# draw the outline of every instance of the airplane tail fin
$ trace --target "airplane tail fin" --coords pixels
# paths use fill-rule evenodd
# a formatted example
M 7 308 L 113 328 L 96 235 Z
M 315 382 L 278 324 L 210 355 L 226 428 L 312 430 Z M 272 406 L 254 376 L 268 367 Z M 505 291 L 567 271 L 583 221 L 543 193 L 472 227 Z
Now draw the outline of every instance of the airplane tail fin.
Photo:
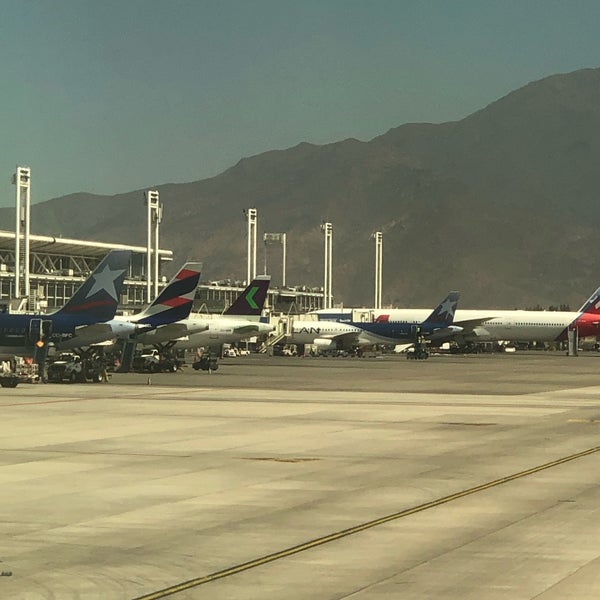
M 200 277 L 202 266 L 202 262 L 186 262 L 152 303 L 136 316 L 136 322 L 150 325 L 155 327 L 175 322 L 187 318 L 190 314 L 196 290 Z
M 224 315 L 235 316 L 260 317 L 265 303 L 270 282 L 270 276 L 259 276 L 250 282 L 248 286 L 238 297 L 224 313 Z
M 600 287 L 594 291 L 594 292 L 586 302 L 582 306 L 579 310 L 580 313 L 600 314 Z
M 426 320 L 425 322 L 438 324 L 441 328 L 453 324 L 454 316 L 456 310 L 460 294 L 456 291 L 452 291 L 447 296 L 435 309 Z
M 132 252 L 128 250 L 113 250 L 107 254 L 92 273 L 79 288 L 66 304 L 54 314 L 70 315 L 78 314 L 88 319 L 90 323 L 107 321 L 113 318 L 116 312 L 125 277 L 127 273 Z

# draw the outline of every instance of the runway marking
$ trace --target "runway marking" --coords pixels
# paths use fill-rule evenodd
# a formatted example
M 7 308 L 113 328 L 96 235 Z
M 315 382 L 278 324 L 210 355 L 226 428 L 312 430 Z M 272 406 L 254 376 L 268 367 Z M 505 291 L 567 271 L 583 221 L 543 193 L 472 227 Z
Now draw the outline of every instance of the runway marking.
M 0 452 L 16 452 L 14 453 L 29 452 L 43 454 L 56 454 L 106 456 L 132 456 L 168 458 L 191 458 L 192 454 L 164 454 L 142 453 L 136 453 L 89 451 L 70 450 L 46 449 L 42 447 L 39 448 L 31 447 L 25 448 L 0 448 Z
M 475 427 L 492 426 L 497 425 L 497 423 L 493 423 L 471 422 L 442 422 L 438 423 L 441 425 L 456 426 L 471 426 Z
M 133 600 L 158 600 L 177 593 L 275 561 L 328 543 L 404 517 L 412 515 L 489 489 L 563 464 L 595 453 L 600 452 L 600 445 L 592 448 L 507 476 L 407 509 L 320 537 L 256 559 L 203 576 L 188 580 L 160 590 L 134 598 Z
M 263 461 L 268 461 L 286 463 L 299 463 L 317 461 L 321 460 L 320 458 L 298 457 L 292 457 L 288 458 L 282 457 L 243 457 L 242 460 Z
M 75 398 L 55 400 L 35 401 L 28 402 L 8 403 L 5 404 L 0 402 L 0 408 L 8 407 L 21 406 L 26 406 L 41 405 L 59 403 L 64 403 L 82 401 L 94 400 L 96 398 L 83 397 Z

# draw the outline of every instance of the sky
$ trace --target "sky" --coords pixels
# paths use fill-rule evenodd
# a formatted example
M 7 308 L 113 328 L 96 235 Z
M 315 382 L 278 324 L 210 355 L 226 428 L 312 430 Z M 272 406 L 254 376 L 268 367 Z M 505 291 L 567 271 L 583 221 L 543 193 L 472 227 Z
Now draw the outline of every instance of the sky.
M 219 174 L 244 157 L 305 142 L 324 144 L 352 137 L 366 141 L 406 122 L 443 122 L 464 117 L 525 84 L 553 74 L 600 66 L 600 2 L 595 0 L 229 0 L 0 0 L 0 206 L 14 206 L 15 190 L 10 181 L 16 165 L 31 166 L 33 203 L 80 191 L 109 195 L 171 183 L 194 181 Z

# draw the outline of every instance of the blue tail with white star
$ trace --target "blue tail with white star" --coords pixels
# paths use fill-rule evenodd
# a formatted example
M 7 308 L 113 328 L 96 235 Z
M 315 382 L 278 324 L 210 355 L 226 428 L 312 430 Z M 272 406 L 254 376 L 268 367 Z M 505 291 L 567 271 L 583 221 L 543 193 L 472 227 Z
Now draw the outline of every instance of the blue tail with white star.
M 107 321 L 113 318 L 116 312 L 123 287 L 124 280 L 128 272 L 131 255 L 131 250 L 113 250 L 106 256 L 65 305 L 53 315 L 70 316 L 77 315 L 85 322 L 93 323 Z
M 452 325 L 460 294 L 456 291 L 451 291 L 447 296 L 434 310 L 424 322 L 424 324 L 434 324 L 440 327 L 446 327 Z

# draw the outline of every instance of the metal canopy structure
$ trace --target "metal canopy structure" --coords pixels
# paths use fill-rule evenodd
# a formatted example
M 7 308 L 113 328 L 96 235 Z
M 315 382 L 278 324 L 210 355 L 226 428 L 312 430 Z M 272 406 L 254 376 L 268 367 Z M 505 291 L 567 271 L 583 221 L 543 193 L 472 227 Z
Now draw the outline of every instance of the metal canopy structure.
M 131 250 L 132 258 L 129 273 L 125 283 L 125 289 L 121 303 L 124 308 L 139 308 L 147 303 L 146 292 L 146 246 L 138 246 L 38 235 L 29 235 L 30 266 L 29 277 L 32 297 L 28 299 L 30 304 L 40 301 L 40 307 L 50 309 L 62 306 L 72 295 L 80 284 L 94 269 L 100 261 L 110 250 L 117 249 Z M 0 231 L 0 302 L 6 306 L 15 296 L 15 232 L 7 231 Z M 171 250 L 159 249 L 158 254 L 161 263 L 173 261 L 173 254 Z M 11 307 L 19 309 L 21 305 Z
M 47 254 L 68 255 L 78 254 L 93 257 L 102 258 L 109 251 L 115 249 L 128 249 L 135 253 L 145 254 L 147 250 L 146 246 L 137 246 L 99 242 L 66 238 L 30 234 L 30 251 Z M 4 253 L 6 250 L 14 251 L 15 233 L 11 231 L 0 231 L 0 251 Z M 159 254 L 163 262 L 172 260 L 172 251 L 168 250 L 159 250 Z

